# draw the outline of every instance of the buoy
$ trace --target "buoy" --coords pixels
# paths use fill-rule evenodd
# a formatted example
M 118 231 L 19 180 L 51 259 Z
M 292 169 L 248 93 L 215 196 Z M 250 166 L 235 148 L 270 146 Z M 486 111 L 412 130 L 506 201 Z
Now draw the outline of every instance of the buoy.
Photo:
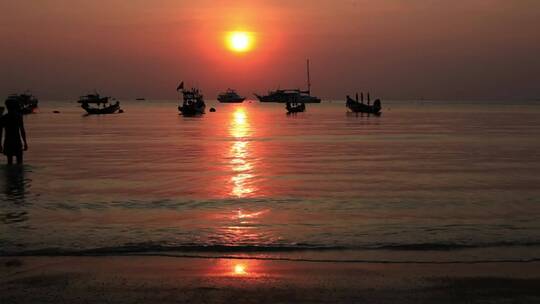
M 216 112 L 216 109 L 214 108 L 210 108 L 210 112 Z
M 125 110 L 120 109 L 119 112 L 120 114 L 125 112 L 123 111 Z

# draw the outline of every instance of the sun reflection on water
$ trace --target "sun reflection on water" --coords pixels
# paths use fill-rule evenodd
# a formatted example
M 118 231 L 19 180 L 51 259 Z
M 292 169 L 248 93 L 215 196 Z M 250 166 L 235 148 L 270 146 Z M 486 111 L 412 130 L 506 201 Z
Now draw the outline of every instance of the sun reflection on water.
M 240 275 L 241 276 L 246 275 L 248 274 L 246 270 L 246 266 L 243 264 L 236 264 L 234 267 L 234 272 L 232 272 L 236 275 Z
M 230 194 L 239 198 L 248 196 L 252 194 L 257 190 L 252 184 L 254 176 L 253 173 L 253 165 L 250 160 L 251 156 L 250 143 L 249 139 L 252 130 L 245 109 L 241 107 L 234 112 L 229 129 L 229 132 L 234 141 L 233 142 L 230 149 L 230 166 L 233 172 L 232 176 L 230 178 L 230 183 L 232 187 Z

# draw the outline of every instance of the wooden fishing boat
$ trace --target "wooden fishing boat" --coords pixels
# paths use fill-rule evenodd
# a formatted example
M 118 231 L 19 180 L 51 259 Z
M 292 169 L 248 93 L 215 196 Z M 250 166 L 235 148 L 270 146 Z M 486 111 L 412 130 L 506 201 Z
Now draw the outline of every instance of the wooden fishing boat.
M 291 102 L 287 102 L 286 105 L 286 109 L 288 114 L 295 113 L 305 112 L 306 108 L 305 104 L 303 103 Z
M 113 104 L 108 101 L 112 98 L 110 97 L 103 97 L 96 93 L 80 97 L 78 103 L 80 103 L 82 108 L 89 114 L 113 114 L 122 111 L 120 107 L 119 101 L 117 101 Z M 90 106 L 94 104 L 96 106 Z
M 368 92 L 367 100 L 367 105 L 363 101 L 363 94 L 362 92 L 360 102 L 358 98 L 358 94 L 356 94 L 356 99 L 353 99 L 349 96 L 347 96 L 346 107 L 351 111 L 355 113 L 364 113 L 369 114 L 380 115 L 382 108 L 381 101 L 377 98 L 372 105 L 370 101 L 370 96 Z
M 177 87 L 177 91 L 182 93 L 183 97 L 183 103 L 177 108 L 183 116 L 196 116 L 200 115 L 205 114 L 205 110 L 206 106 L 203 96 L 198 88 L 192 88 L 187 91 L 184 87 L 184 81 Z
M 19 104 L 20 108 L 20 113 L 24 115 L 34 113 L 38 106 L 39 101 L 38 100 L 35 96 L 28 92 L 24 92 L 26 93 L 19 94 L 15 94 L 9 95 L 6 101 L 7 102 L 15 101 Z

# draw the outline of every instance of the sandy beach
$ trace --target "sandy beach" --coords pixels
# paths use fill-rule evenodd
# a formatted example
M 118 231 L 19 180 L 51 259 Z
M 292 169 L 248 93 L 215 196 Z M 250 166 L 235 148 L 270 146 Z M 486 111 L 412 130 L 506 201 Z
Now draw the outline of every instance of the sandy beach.
M 160 257 L 14 257 L 1 259 L 0 303 L 240 303 L 531 303 L 540 301 L 540 263 L 420 264 L 325 263 L 257 260 L 247 259 L 211 259 Z

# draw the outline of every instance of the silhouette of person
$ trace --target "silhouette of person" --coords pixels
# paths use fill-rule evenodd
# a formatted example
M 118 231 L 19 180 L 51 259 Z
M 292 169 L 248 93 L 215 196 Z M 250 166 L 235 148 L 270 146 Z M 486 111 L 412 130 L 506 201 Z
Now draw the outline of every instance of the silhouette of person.
M 25 129 L 19 103 L 15 100 L 9 100 L 5 102 L 8 113 L 2 116 L 0 120 L 0 150 L 6 155 L 8 164 L 13 164 L 13 157 L 15 157 L 18 165 L 23 163 L 23 151 L 26 151 L 28 148 Z M 2 136 L 5 132 L 5 139 L 2 147 Z

